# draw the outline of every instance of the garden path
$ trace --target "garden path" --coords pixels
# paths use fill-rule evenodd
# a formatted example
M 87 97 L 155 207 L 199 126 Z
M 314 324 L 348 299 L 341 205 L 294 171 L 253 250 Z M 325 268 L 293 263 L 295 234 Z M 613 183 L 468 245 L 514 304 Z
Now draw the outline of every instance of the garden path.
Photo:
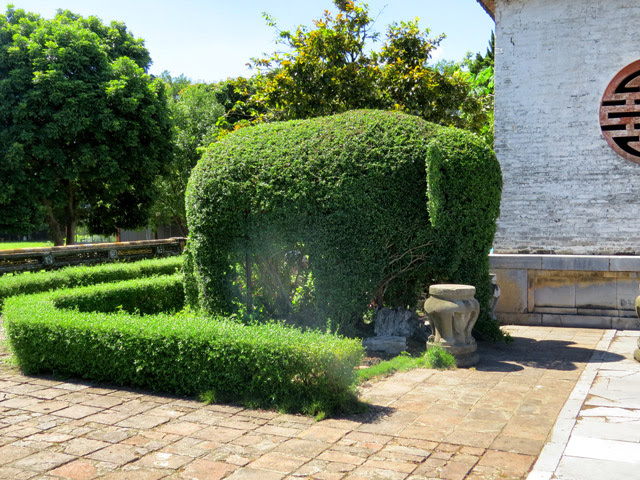
M 361 397 L 372 405 L 369 413 L 317 422 L 307 417 L 226 405 L 204 405 L 198 401 L 79 381 L 25 376 L 7 362 L 0 362 L 0 479 L 83 479 L 102 478 L 106 480 L 207 479 L 369 479 L 414 480 L 431 478 L 462 479 L 525 479 L 551 434 L 555 421 L 606 331 L 593 329 L 534 327 L 507 327 L 515 341 L 509 345 L 479 344 L 480 362 L 476 368 L 447 371 L 416 369 L 363 385 L 360 389 Z M 602 363 L 619 361 L 623 356 L 605 351 L 596 353 Z M 1 346 L 0 357 L 8 358 L 7 346 Z

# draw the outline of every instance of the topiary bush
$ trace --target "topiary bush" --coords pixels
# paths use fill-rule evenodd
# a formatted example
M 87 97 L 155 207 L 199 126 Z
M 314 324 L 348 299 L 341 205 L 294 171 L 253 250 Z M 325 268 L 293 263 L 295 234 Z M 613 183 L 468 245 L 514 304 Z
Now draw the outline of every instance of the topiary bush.
M 304 332 L 277 324 L 243 325 L 230 318 L 206 316 L 187 312 L 168 314 L 161 311 L 180 309 L 184 300 L 181 275 L 172 275 L 7 298 L 3 313 L 3 321 L 10 347 L 25 374 L 52 373 L 183 395 L 205 395 L 216 401 L 234 401 L 256 406 L 302 412 L 315 415 L 357 406 L 354 393 L 355 367 L 359 365 L 363 352 L 360 342 L 318 332 Z M 148 315 L 131 313 L 144 308 Z
M 485 313 L 478 322 L 478 327 L 496 337 L 500 331 L 487 314 L 491 295 L 487 261 L 496 227 L 501 189 L 501 170 L 493 152 L 475 135 L 459 130 L 440 127 L 413 116 L 393 112 L 353 111 L 341 115 L 262 125 L 240 130 L 210 146 L 192 173 L 186 197 L 189 238 L 186 251 L 185 280 L 189 304 L 220 315 L 253 308 L 260 287 L 253 281 L 259 276 L 277 279 L 282 285 L 289 273 L 278 276 L 284 269 L 266 269 L 262 266 L 293 251 L 304 256 L 312 272 L 315 315 L 322 321 L 332 320 L 346 334 L 353 334 L 369 304 L 414 306 L 419 296 L 431 282 L 469 283 L 477 287 L 477 296 Z M 274 290 L 281 300 L 286 288 Z

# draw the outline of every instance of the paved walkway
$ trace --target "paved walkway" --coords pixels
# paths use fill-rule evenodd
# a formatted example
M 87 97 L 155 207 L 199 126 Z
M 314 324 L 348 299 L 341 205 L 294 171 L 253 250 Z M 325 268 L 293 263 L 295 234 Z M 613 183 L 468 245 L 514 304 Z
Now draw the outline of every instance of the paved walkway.
M 477 368 L 443 372 L 421 369 L 394 375 L 361 388 L 361 396 L 373 405 L 367 414 L 315 422 L 307 417 L 224 405 L 204 405 L 196 401 L 76 381 L 59 381 L 44 377 L 26 377 L 6 363 L 0 364 L 0 478 L 21 479 L 127 479 L 144 480 L 167 479 L 288 479 L 301 478 L 336 479 L 526 479 L 542 450 L 543 454 L 531 475 L 543 475 L 534 478 L 550 478 L 556 468 L 561 474 L 585 443 L 576 433 L 565 449 L 553 426 L 559 415 L 571 413 L 565 405 L 583 405 L 574 388 L 585 397 L 590 375 L 615 380 L 616 365 L 637 368 L 627 362 L 633 350 L 622 339 L 633 339 L 601 330 L 540 327 L 508 327 L 516 341 L 509 345 L 480 345 L 481 361 Z M 558 445 L 556 465 L 542 463 L 550 453 L 545 443 Z M 583 409 L 599 412 L 595 397 L 589 397 Z M 583 417 L 567 429 L 589 428 Z M 588 363 L 594 351 L 598 364 Z M 637 433 L 637 423 L 625 431 Z M 0 348 L 0 356 L 8 357 L 5 349 Z
M 528 480 L 548 480 L 552 478 L 567 480 L 591 480 L 640 478 L 640 364 L 633 359 L 633 352 L 636 348 L 640 331 L 617 331 L 609 330 L 605 334 L 590 362 L 583 372 L 567 402 L 560 413 L 549 441 L 545 446 Z M 625 357 L 619 361 L 613 356 Z

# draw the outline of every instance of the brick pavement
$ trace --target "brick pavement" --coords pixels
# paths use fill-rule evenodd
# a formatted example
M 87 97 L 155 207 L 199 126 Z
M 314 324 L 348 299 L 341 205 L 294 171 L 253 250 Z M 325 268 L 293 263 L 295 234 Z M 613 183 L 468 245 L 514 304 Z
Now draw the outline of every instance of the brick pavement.
M 549 436 L 557 416 L 601 338 L 603 330 L 541 327 L 508 327 L 516 341 L 509 345 L 480 344 L 481 363 L 474 369 L 449 371 L 415 370 L 398 374 L 361 386 L 361 397 L 372 405 L 369 413 L 316 422 L 306 417 L 225 405 L 204 405 L 196 401 L 78 381 L 24 376 L 7 362 L 0 363 L 0 479 L 94 479 L 116 480 L 197 479 L 360 479 L 518 479 L 526 477 Z M 6 347 L 0 347 L 0 357 L 8 358 Z

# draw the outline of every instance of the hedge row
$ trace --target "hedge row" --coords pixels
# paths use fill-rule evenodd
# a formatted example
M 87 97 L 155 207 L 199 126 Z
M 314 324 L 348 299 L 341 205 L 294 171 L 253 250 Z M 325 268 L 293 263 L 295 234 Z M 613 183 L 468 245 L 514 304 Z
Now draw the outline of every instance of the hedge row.
M 53 271 L 28 272 L 9 274 L 0 277 L 0 308 L 5 298 L 15 295 L 37 293 L 56 289 L 91 285 L 101 283 L 113 282 L 156 275 L 167 275 L 181 270 L 183 260 L 182 256 L 143 260 L 135 262 L 123 262 L 86 266 L 72 266 Z
M 363 354 L 360 342 L 317 332 L 303 332 L 277 324 L 243 325 L 229 318 L 213 318 L 185 312 L 173 315 L 157 311 L 178 308 L 183 300 L 181 276 L 176 275 L 14 297 L 6 300 L 3 314 L 7 337 L 20 367 L 26 374 L 49 373 L 185 395 L 207 394 L 216 401 L 237 401 L 249 405 L 315 414 L 339 409 L 353 400 L 354 371 Z M 128 313 L 137 308 L 153 314 L 144 316 Z M 104 311 L 114 308 L 118 311 L 109 313 Z

